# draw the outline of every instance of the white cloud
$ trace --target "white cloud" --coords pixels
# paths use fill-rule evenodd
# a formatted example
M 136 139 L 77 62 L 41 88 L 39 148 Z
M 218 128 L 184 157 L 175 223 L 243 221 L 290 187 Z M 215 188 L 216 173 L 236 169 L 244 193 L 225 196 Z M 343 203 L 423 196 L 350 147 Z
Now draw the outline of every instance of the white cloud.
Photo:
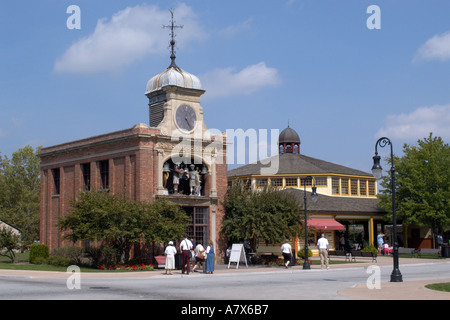
M 446 105 L 438 105 L 426 107 L 421 107 L 408 114 L 388 115 L 385 121 L 385 126 L 378 131 L 375 137 L 386 136 L 395 139 L 413 140 L 422 139 L 428 136 L 431 131 L 434 136 L 439 136 L 445 139 L 450 138 L 450 104 Z
M 70 46 L 62 56 L 55 63 L 54 68 L 55 72 L 62 72 L 88 74 L 106 72 L 118 72 L 124 67 L 151 54 L 160 54 L 166 51 L 169 57 L 169 29 L 162 30 L 162 25 L 170 25 L 170 14 L 168 10 L 161 10 L 156 6 L 144 5 L 129 7 L 114 14 L 110 20 L 104 18 L 98 20 L 97 25 L 93 33 Z M 184 4 L 180 4 L 175 10 L 176 25 L 184 25 L 183 30 L 177 32 L 177 47 L 184 47 L 193 40 L 204 39 L 205 33 L 197 23 L 192 9 Z
M 243 94 L 246 95 L 253 93 L 265 87 L 272 87 L 277 86 L 282 82 L 277 69 L 267 67 L 263 61 L 254 65 L 250 65 L 238 72 L 235 72 L 234 68 L 216 69 L 203 75 L 199 76 L 206 91 L 205 98 L 213 98 L 226 96 Z
M 443 61 L 450 60 L 450 30 L 440 35 L 436 35 L 426 41 L 418 50 L 413 60 L 413 61 L 428 60 L 438 60 Z
M 233 25 L 231 25 L 219 31 L 219 34 L 226 37 L 232 37 L 239 33 L 250 29 L 253 21 L 253 20 L 252 16 L 246 20 Z

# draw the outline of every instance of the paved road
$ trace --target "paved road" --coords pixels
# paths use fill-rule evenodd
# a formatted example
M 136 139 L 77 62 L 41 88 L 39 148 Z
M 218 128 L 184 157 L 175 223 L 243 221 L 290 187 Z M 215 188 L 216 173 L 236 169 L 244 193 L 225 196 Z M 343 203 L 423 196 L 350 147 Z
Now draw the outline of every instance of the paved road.
M 421 299 L 431 292 L 431 298 L 450 299 L 450 293 L 439 293 L 427 289 L 423 291 L 423 283 L 450 281 L 450 260 L 408 260 L 407 264 L 401 262 L 400 267 L 404 282 L 397 284 L 388 283 L 392 267 L 392 258 L 384 258 L 387 260 L 380 259 L 377 264 L 366 263 L 360 264 L 332 265 L 331 270 L 322 270 L 316 266 L 309 270 L 303 270 L 298 266 L 286 270 L 282 268 L 250 268 L 228 269 L 223 266 L 217 266 L 216 271 L 213 275 L 194 273 L 182 275 L 178 272 L 173 276 L 163 275 L 161 271 L 130 273 L 101 274 L 97 273 L 81 274 L 80 289 L 68 290 L 67 281 L 71 274 L 61 273 L 50 273 L 0 270 L 0 299 L 5 300 L 25 299 L 30 300 L 74 300 L 78 299 L 89 300 L 208 300 L 274 300 L 369 299 L 373 299 L 379 296 L 383 299 Z M 370 266 L 376 266 L 380 272 L 381 289 L 368 290 L 367 285 L 368 277 L 376 277 L 374 272 L 367 273 Z M 410 288 L 417 288 L 419 281 L 421 292 Z

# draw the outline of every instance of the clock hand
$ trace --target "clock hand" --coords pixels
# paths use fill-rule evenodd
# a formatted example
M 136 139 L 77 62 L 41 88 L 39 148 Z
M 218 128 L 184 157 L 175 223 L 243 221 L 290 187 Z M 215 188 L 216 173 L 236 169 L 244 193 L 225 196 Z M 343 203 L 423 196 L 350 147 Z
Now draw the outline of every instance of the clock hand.
M 193 126 L 189 121 L 187 117 L 185 117 L 185 119 L 189 127 L 189 128 L 193 128 Z

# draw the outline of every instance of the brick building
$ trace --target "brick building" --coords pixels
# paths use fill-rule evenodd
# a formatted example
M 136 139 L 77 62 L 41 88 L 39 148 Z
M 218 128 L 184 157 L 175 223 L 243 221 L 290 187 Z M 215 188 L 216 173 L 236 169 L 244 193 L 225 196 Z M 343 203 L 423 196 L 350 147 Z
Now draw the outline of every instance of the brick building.
M 198 242 L 205 244 L 209 239 L 214 241 L 218 255 L 223 255 L 226 244 L 219 232 L 224 213 L 221 202 L 225 196 L 227 185 L 226 136 L 220 133 L 213 135 L 207 128 L 203 118 L 203 109 L 200 104 L 200 98 L 204 91 L 198 78 L 178 67 L 172 54 L 172 63 L 166 70 L 149 80 L 145 94 L 149 98 L 150 125 L 138 124 L 128 129 L 43 148 L 40 154 L 41 162 L 41 220 L 40 241 L 52 248 L 72 244 L 65 241 L 57 226 L 58 218 L 64 216 L 70 208 L 70 203 L 83 190 L 107 190 L 114 194 L 124 194 L 131 199 L 138 201 L 152 201 L 159 196 L 181 206 L 191 218 L 187 233 Z M 187 172 L 191 177 L 198 176 L 194 188 L 182 176 Z

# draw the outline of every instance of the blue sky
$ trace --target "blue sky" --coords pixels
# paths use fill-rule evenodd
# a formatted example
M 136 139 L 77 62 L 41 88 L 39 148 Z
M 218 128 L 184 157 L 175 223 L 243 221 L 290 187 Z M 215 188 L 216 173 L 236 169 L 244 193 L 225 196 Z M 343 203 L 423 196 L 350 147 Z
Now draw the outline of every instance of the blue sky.
M 3 0 L 0 4 L 0 154 L 7 155 L 28 144 L 48 146 L 128 128 L 138 123 L 148 123 L 148 100 L 144 94 L 147 81 L 170 65 L 169 31 L 160 27 L 170 22 L 169 8 L 175 8 L 175 21 L 185 27 L 177 32 L 177 64 L 185 70 L 199 77 L 206 92 L 201 99 L 207 127 L 224 131 L 228 129 L 284 129 L 288 123 L 300 134 L 302 154 L 370 172 L 376 139 L 386 134 L 394 143 L 394 153 L 400 153 L 404 143 L 413 143 L 428 136 L 429 131 L 448 142 L 450 135 L 450 2 L 445 0 L 410 1 L 402 0 L 358 0 L 336 1 L 327 0 L 227 1 L 193 0 L 189 1 L 49 0 Z M 71 15 L 66 12 L 70 4 L 80 7 L 80 29 L 69 29 L 66 24 Z M 380 8 L 380 29 L 369 29 L 366 22 L 374 12 L 366 13 L 371 4 Z M 388 148 L 379 154 L 388 156 Z

